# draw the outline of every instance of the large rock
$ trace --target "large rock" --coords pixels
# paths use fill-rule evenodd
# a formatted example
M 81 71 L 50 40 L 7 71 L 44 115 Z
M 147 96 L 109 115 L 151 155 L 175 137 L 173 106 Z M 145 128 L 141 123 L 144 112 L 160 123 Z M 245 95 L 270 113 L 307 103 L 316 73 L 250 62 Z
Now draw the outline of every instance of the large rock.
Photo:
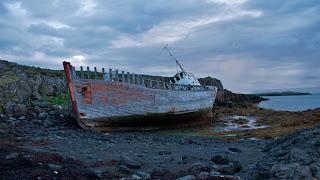
M 17 104 L 14 106 L 13 115 L 17 117 L 26 115 L 28 113 L 28 109 L 27 109 L 26 105 L 22 104 Z

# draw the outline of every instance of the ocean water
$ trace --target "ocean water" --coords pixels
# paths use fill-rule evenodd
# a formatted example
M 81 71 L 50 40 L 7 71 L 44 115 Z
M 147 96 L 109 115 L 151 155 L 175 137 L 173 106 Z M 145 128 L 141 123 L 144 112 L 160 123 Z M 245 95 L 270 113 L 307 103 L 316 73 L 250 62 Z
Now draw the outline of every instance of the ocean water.
M 258 106 L 262 108 L 278 110 L 297 111 L 301 111 L 309 109 L 312 109 L 320 107 L 320 94 L 314 94 L 312 95 L 290 96 L 265 96 L 267 97 L 264 97 L 269 99 L 268 101 L 264 101 L 259 103 Z

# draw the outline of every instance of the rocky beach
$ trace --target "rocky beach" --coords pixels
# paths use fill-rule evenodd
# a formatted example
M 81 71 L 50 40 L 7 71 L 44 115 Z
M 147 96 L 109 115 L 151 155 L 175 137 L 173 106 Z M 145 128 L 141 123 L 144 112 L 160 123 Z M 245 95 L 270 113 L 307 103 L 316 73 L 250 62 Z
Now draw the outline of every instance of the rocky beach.
M 198 124 L 200 128 L 221 121 L 224 117 L 233 115 L 242 116 L 257 116 L 256 123 L 266 128 L 250 129 L 239 131 L 217 132 L 202 132 L 192 136 L 171 133 L 167 133 L 163 130 L 144 131 L 102 132 L 85 131 L 80 128 L 72 117 L 63 72 L 20 65 L 0 60 L 0 179 L 56 179 L 178 179 L 182 180 L 199 179 L 320 179 L 320 108 L 299 112 L 275 111 L 258 108 L 253 104 L 265 99 L 254 95 L 236 94 L 224 89 L 220 80 L 204 78 L 200 81 L 206 84 L 216 85 L 219 90 L 217 101 L 211 117 Z M 187 131 L 193 127 L 178 125 L 169 128 L 182 128 Z M 239 124 L 247 122 L 241 118 Z

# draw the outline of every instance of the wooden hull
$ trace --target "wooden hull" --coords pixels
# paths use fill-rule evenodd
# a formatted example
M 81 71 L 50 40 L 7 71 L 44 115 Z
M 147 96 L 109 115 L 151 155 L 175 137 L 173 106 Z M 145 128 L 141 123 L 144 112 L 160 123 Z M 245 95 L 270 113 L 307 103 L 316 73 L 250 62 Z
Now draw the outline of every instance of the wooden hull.
M 110 127 L 141 126 L 148 124 L 157 123 L 163 121 L 171 121 L 179 119 L 183 120 L 189 118 L 199 118 L 211 112 L 216 94 L 216 91 L 210 90 L 203 90 L 199 91 L 193 90 L 180 90 L 149 88 L 145 86 L 130 83 L 92 79 L 80 79 L 75 76 L 70 67 L 68 68 L 65 64 L 65 69 L 74 112 L 80 126 L 85 129 L 106 130 L 110 130 Z

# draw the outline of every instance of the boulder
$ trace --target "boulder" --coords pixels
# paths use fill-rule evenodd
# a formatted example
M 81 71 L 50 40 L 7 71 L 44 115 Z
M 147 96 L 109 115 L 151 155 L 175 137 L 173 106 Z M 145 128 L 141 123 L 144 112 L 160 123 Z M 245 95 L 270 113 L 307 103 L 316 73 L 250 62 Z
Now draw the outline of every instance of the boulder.
M 27 105 L 21 104 L 17 104 L 14 106 L 13 115 L 16 117 L 27 115 L 28 111 L 27 107 L 25 106 Z
M 211 159 L 214 163 L 218 164 L 227 165 L 229 163 L 229 159 L 225 156 L 220 155 L 216 155 L 211 158 Z

